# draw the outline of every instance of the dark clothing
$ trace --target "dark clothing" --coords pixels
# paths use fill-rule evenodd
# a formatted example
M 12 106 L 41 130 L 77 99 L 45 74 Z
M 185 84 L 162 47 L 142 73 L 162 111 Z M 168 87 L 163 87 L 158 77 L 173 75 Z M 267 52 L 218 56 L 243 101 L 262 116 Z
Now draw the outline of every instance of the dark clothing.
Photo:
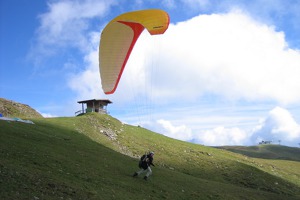
M 146 155 L 144 155 L 141 159 L 141 163 L 140 167 L 144 169 L 145 171 L 150 165 L 154 166 L 153 161 L 153 156 L 150 154 Z
M 152 152 L 150 152 L 150 153 L 146 155 L 146 154 L 142 156 L 139 162 L 139 168 L 141 168 L 141 169 L 133 174 L 133 177 L 135 177 L 141 174 L 142 173 L 147 172 L 145 176 L 144 175 L 144 180 L 147 180 L 148 178 L 152 173 L 152 171 L 150 165 L 154 166 L 153 161 L 153 157 L 154 153 Z

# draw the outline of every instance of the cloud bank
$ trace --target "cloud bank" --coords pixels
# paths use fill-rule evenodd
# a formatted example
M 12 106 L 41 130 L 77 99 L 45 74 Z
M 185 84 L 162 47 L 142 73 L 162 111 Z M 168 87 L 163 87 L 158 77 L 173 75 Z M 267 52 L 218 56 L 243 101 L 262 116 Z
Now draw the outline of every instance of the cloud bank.
M 278 144 L 278 143 L 286 145 L 297 146 L 300 140 L 300 126 L 295 120 L 291 114 L 285 109 L 280 107 L 276 107 L 272 109 L 266 117 L 257 122 L 257 126 L 250 131 L 246 131 L 236 127 L 231 128 L 227 128 L 220 126 L 213 129 L 207 130 L 192 130 L 187 126 L 182 124 L 177 126 L 172 124 L 172 122 L 165 120 L 158 120 L 157 124 L 153 125 L 157 131 L 169 137 L 174 138 L 181 140 L 212 146 L 235 145 L 256 145 L 262 141 L 272 141 L 273 144 Z
M 293 143 L 300 142 L 300 126 L 295 120 L 291 114 L 287 110 L 280 107 L 275 108 L 269 112 L 269 114 L 265 119 L 261 120 L 260 124 L 254 129 L 252 137 L 254 141 L 259 142 L 263 140 L 266 141 L 272 141 L 277 143 L 277 142 L 281 141 L 285 143 Z
M 133 76 L 133 71 L 141 71 L 140 67 L 142 64 L 144 68 L 144 72 L 140 73 L 143 79 L 138 79 L 134 90 L 141 90 L 140 85 L 151 84 L 153 90 L 151 95 L 155 95 L 155 98 L 172 100 L 183 96 L 190 99 L 196 99 L 206 94 L 213 94 L 225 98 L 237 100 L 242 99 L 259 101 L 274 100 L 283 104 L 297 103 L 300 99 L 300 83 L 298 80 L 300 73 L 300 51 L 289 48 L 285 40 L 284 32 L 276 32 L 274 27 L 267 26 L 251 19 L 250 17 L 238 11 L 233 11 L 226 14 L 201 15 L 186 21 L 171 25 L 165 34 L 160 38 L 158 51 L 151 49 L 145 48 L 145 46 L 151 46 L 151 41 L 146 32 L 139 40 L 131 56 L 120 84 L 126 84 Z M 156 64 L 155 82 L 151 83 L 150 78 L 154 76 L 149 73 L 153 66 L 152 61 L 160 60 Z

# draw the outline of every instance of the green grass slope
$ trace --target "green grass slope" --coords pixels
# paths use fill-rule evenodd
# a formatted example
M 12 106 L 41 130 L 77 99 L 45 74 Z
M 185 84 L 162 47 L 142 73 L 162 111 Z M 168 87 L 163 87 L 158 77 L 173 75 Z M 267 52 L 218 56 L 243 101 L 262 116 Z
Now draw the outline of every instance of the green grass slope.
M 217 149 L 175 140 L 152 132 L 142 128 L 126 125 L 107 115 L 100 115 L 93 113 L 78 117 L 42 119 L 31 119 L 36 124 L 30 124 L 15 122 L 0 121 L 0 199 L 300 199 L 300 163 L 293 161 L 281 161 L 250 158 L 224 150 Z M 147 182 L 140 177 L 136 178 L 130 177 L 137 168 L 137 158 L 147 150 L 155 151 L 153 174 Z
M 217 147 L 223 149 L 248 156 L 250 157 L 259 158 L 270 159 L 287 160 L 296 161 L 300 162 L 300 148 L 293 147 L 289 147 L 280 145 L 266 144 L 268 145 L 248 146 L 229 146 Z

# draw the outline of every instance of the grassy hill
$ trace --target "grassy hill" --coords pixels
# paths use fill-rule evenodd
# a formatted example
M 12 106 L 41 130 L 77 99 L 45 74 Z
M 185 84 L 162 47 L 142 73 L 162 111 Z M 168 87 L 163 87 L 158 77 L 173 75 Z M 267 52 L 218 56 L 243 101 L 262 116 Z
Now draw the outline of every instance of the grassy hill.
M 251 146 L 229 146 L 217 147 L 223 149 L 248 156 L 250 157 L 259 158 L 270 159 L 287 160 L 296 161 L 300 162 L 300 148 L 283 146 L 281 145 L 265 144 L 267 145 Z
M 29 124 L 18 122 L 0 121 L 0 199 L 300 199 L 300 162 L 252 158 L 225 150 L 213 148 L 175 140 L 139 127 L 124 124 L 108 115 L 102 115 L 91 113 L 77 117 L 53 118 L 36 118 L 30 119 L 36 124 Z M 144 181 L 141 177 L 135 178 L 131 176 L 137 168 L 138 157 L 148 150 L 155 151 L 153 174 L 148 181 Z
M 8 117 L 14 117 L 27 119 L 28 118 L 42 118 L 42 115 L 32 108 L 30 106 L 23 104 L 11 100 L 3 99 L 5 98 L 0 98 L 0 112 L 3 116 Z

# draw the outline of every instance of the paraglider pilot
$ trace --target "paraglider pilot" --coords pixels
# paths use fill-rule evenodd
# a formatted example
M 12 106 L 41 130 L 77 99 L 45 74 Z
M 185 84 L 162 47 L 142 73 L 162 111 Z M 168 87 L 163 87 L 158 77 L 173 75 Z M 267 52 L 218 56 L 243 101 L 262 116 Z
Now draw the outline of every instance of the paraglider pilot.
M 134 177 L 135 177 L 145 172 L 147 172 L 145 176 L 144 175 L 144 180 L 147 180 L 150 175 L 152 174 L 152 169 L 151 171 L 150 165 L 155 166 L 153 163 L 153 160 L 154 152 L 150 152 L 150 153 L 143 155 L 140 160 L 139 163 L 140 170 L 134 173 L 133 176 Z

